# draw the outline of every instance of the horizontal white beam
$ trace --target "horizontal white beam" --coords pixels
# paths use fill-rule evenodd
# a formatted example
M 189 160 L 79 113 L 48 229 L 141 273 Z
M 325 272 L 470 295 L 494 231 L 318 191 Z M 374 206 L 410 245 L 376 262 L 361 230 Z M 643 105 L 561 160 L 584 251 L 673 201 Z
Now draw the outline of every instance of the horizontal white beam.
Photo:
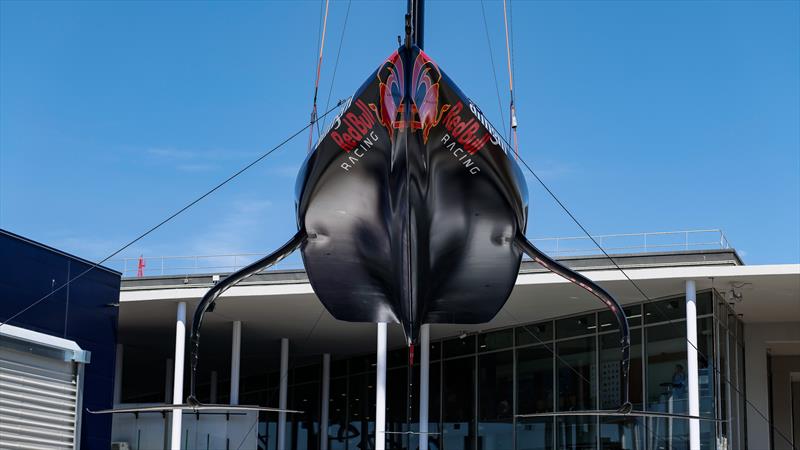
M 782 264 L 776 265 L 731 266 L 694 266 L 651 268 L 625 268 L 625 272 L 632 280 L 664 280 L 692 278 L 696 279 L 713 277 L 722 283 L 726 277 L 731 278 L 749 276 L 800 276 L 800 264 Z M 186 288 L 182 287 L 168 287 L 144 289 L 124 288 L 120 294 L 120 302 L 129 302 L 155 300 L 181 300 L 200 299 L 207 291 L 207 286 Z M 314 294 L 310 283 L 292 283 L 290 284 L 258 284 L 232 287 L 222 296 L 227 298 L 278 295 L 293 295 Z M 568 281 L 557 275 L 547 272 L 519 274 L 516 285 L 555 285 L 568 283 Z M 602 270 L 580 271 L 594 282 L 627 281 L 626 277 L 617 269 L 606 269 Z

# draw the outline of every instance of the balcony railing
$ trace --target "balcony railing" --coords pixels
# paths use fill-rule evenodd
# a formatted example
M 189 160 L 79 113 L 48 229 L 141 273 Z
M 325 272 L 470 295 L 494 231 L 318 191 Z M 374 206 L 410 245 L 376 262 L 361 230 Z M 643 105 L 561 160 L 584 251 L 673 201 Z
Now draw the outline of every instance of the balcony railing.
M 239 269 L 263 257 L 266 253 L 241 253 L 222 255 L 161 256 L 148 256 L 143 258 L 144 267 L 139 271 L 140 257 L 130 257 L 109 260 L 105 265 L 121 272 L 123 277 L 185 275 L 207 273 L 228 273 Z M 608 254 L 639 253 L 723 249 L 731 249 L 730 243 L 722 231 L 718 229 L 694 230 L 619 234 L 592 235 Z M 593 256 L 602 254 L 589 237 L 583 236 L 570 237 L 536 238 L 531 241 L 543 251 L 554 257 L 581 256 Z M 302 262 L 296 253 L 268 270 L 303 269 Z

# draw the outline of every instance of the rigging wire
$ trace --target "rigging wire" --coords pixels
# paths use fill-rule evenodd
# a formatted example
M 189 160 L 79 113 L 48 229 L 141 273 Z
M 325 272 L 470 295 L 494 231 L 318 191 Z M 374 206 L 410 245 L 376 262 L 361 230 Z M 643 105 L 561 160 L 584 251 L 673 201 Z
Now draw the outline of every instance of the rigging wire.
M 310 124 L 317 123 L 317 102 L 323 55 L 329 7 L 329 0 L 325 0 L 324 17 L 323 15 L 322 30 L 319 39 L 319 51 L 317 63 L 312 110 L 310 120 Z M 308 152 L 311 153 L 313 142 L 313 127 L 309 128 L 308 148 Z M 320 135 L 319 125 L 317 125 L 317 134 Z
M 69 285 L 139 241 L 204 199 L 255 165 L 269 156 L 309 128 L 313 127 L 315 123 L 343 104 L 345 101 L 339 101 L 336 105 L 328 110 L 319 117 L 301 128 L 260 156 L 240 169 L 236 172 L 161 221 L 98 262 L 94 263 L 88 268 L 58 287 L 52 290 L 47 294 L 30 304 L 0 323 L 0 328 L 16 318 Z
M 340 58 L 342 48 L 348 21 L 352 0 L 349 0 L 342 29 L 342 31 L 338 47 L 337 54 L 334 67 L 332 74 L 331 84 L 327 98 L 326 103 L 325 109 L 327 110 L 329 106 L 332 93 L 334 88 L 336 76 Z M 321 128 L 324 132 L 325 128 L 327 119 L 325 118 L 322 123 Z
M 489 51 L 492 70 L 492 74 L 494 79 L 500 117 L 504 132 L 505 132 L 505 123 L 502 102 L 499 87 L 499 82 L 497 76 L 491 41 L 489 32 L 484 3 L 484 0 L 481 0 L 481 8 L 485 32 Z
M 509 135 L 513 135 L 515 158 L 519 158 L 517 132 L 517 120 L 516 116 L 514 92 L 513 82 L 512 59 L 511 48 L 509 40 L 509 23 L 506 4 L 506 0 L 503 0 L 503 10 L 505 34 L 507 59 L 507 63 L 509 79 L 510 99 L 510 126 Z

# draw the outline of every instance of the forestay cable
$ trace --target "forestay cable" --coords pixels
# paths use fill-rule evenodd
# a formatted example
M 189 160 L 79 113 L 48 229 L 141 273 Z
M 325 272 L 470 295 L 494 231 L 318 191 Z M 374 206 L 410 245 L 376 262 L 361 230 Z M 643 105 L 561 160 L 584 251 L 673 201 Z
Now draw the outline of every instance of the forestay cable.
M 503 0 L 503 11 L 505 30 L 505 35 L 507 55 L 507 63 L 509 79 L 510 99 L 510 134 L 513 135 L 515 158 L 519 158 L 517 132 L 517 120 L 516 116 L 514 92 L 511 48 L 509 38 L 509 24 L 506 5 L 506 0 Z
M 486 16 L 484 4 L 484 0 L 481 0 L 481 8 L 484 26 L 490 58 L 492 70 L 492 74 L 494 79 L 497 98 L 501 122 L 505 133 L 505 123 L 503 110 L 501 97 L 499 89 L 499 84 L 497 76 L 491 41 Z
M 346 12 L 339 43 L 330 86 L 329 91 L 326 102 L 325 109 L 327 110 L 329 106 L 332 93 L 335 85 L 335 81 L 339 63 L 342 48 L 349 17 L 350 10 L 351 8 L 352 0 L 348 0 L 348 6 Z M 324 131 L 326 123 L 326 118 L 322 122 L 321 127 Z
M 312 109 L 310 120 L 309 124 L 313 124 L 317 122 L 317 101 L 319 85 L 325 40 L 327 22 L 329 7 L 329 0 L 325 0 L 325 7 L 322 30 L 320 37 L 320 41 L 316 72 Z M 313 127 L 311 127 L 309 131 L 308 146 L 308 152 L 311 153 L 313 142 Z M 319 129 L 317 134 L 320 134 Z

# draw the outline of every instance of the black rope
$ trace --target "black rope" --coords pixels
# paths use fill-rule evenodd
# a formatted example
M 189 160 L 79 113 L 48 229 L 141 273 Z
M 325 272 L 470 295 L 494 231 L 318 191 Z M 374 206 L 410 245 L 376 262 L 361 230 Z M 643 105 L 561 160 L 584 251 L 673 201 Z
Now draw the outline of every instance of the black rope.
M 253 161 L 248 164 L 200 196 L 190 202 L 157 224 L 138 236 L 98 262 L 94 263 L 87 269 L 50 292 L 41 298 L 27 306 L 0 323 L 0 328 L 35 306 L 71 284 L 75 280 L 79 279 L 96 268 L 150 234 L 210 195 L 279 149 L 313 125 L 343 103 L 341 100 L 337 105 L 327 111 L 313 122 L 307 124 Z

